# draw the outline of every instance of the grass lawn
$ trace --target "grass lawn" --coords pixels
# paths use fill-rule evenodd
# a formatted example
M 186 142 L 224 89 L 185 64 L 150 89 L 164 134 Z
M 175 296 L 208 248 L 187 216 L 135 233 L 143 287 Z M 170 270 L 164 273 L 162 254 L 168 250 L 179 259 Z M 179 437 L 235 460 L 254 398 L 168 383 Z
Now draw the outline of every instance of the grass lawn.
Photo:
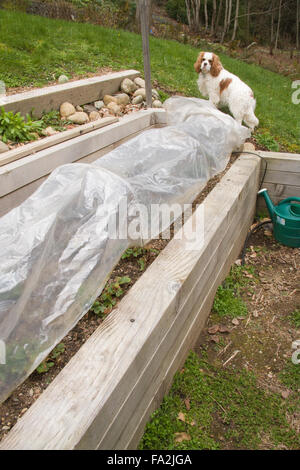
M 41 86 L 55 79 L 62 73 L 69 75 L 83 75 L 87 72 L 94 72 L 101 67 L 110 67 L 115 70 L 132 68 L 143 71 L 143 62 L 141 40 L 139 35 L 119 30 L 114 30 L 88 24 L 80 24 L 28 15 L 17 12 L 0 10 L 0 55 L 0 79 L 5 81 L 7 87 L 28 86 Z M 224 66 L 244 80 L 253 88 L 257 101 L 257 115 L 260 121 L 259 139 L 276 149 L 276 141 L 283 147 L 293 152 L 300 152 L 300 136 L 299 113 L 300 105 L 294 105 L 291 100 L 292 93 L 291 80 L 255 65 L 250 65 L 224 55 L 220 54 Z M 189 96 L 200 96 L 196 83 L 197 76 L 194 71 L 193 67 L 198 51 L 193 47 L 168 40 L 163 40 L 150 37 L 152 77 L 162 86 Z

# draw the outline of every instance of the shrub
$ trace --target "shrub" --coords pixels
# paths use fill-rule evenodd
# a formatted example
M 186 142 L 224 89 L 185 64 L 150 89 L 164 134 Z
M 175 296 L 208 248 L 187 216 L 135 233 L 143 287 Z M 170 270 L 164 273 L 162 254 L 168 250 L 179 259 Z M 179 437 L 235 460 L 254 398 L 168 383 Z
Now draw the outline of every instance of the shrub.
M 187 24 L 188 22 L 187 18 L 185 0 L 168 0 L 167 4 L 166 5 L 166 9 L 169 16 L 177 21 Z

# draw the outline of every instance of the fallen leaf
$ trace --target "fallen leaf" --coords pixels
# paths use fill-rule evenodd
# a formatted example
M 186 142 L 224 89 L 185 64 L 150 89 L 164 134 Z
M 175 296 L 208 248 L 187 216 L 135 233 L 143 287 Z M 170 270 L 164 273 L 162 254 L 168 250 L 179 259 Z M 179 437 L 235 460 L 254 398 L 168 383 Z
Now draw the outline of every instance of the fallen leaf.
M 235 319 L 232 319 L 232 324 L 237 325 L 239 325 L 239 320 L 237 318 L 233 318 Z
M 284 391 L 283 392 L 282 390 L 281 395 L 283 399 L 287 399 L 290 394 L 290 391 L 288 390 Z
M 185 432 L 177 432 L 179 433 L 175 433 L 175 442 L 179 442 L 179 443 L 183 441 L 187 441 L 191 440 L 191 439 L 190 435 Z
M 192 426 L 195 426 L 196 422 L 195 424 L 195 421 L 191 421 L 189 424 Z
M 189 398 L 188 398 L 184 400 L 185 405 L 187 410 L 189 411 L 190 409 L 190 402 Z
M 213 335 L 218 332 L 219 328 L 219 325 L 214 325 L 211 327 L 207 329 L 208 333 Z
M 269 237 L 272 237 L 273 234 L 272 233 L 270 230 L 265 230 L 264 232 L 264 236 L 265 235 Z
M 185 416 L 183 412 L 179 412 L 177 418 L 179 420 L 183 422 L 186 422 L 186 420 Z
M 219 328 L 219 332 L 222 333 L 230 333 L 230 329 L 226 326 L 225 325 L 221 325 Z
M 213 342 L 218 344 L 220 341 L 220 340 L 219 336 L 215 335 L 212 335 L 214 336 L 211 336 L 210 340 Z

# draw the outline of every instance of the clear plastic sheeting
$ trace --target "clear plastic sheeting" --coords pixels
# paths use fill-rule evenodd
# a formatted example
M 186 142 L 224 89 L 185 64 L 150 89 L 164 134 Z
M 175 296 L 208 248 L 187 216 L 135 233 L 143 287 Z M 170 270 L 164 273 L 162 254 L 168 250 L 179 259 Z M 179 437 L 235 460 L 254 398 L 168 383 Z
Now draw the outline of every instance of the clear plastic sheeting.
M 249 131 L 231 118 L 217 110 L 204 100 L 176 97 L 165 102 L 169 125 L 164 128 L 147 130 L 91 164 L 69 164 L 57 168 L 31 197 L 0 219 L 0 401 L 4 400 L 37 366 L 88 310 L 102 290 L 113 268 L 124 251 L 138 241 L 131 239 L 127 232 L 128 224 L 134 220 L 146 229 L 151 220 L 140 220 L 144 217 L 136 208 L 142 203 L 149 211 L 152 204 L 191 203 L 212 176 L 224 169 L 232 151 L 240 146 L 249 135 Z M 111 233 L 117 219 L 118 232 L 126 234 L 122 239 Z M 140 242 L 148 237 L 142 234 Z

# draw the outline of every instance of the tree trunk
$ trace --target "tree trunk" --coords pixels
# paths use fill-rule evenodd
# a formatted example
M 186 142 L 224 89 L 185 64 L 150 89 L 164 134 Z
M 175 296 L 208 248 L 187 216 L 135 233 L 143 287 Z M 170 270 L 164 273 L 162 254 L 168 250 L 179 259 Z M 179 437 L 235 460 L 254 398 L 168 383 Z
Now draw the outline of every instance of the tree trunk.
M 230 28 L 231 19 L 232 5 L 232 0 L 229 0 L 228 13 L 227 25 L 226 32 L 229 32 Z
M 208 28 L 208 17 L 207 4 L 207 0 L 204 0 L 204 7 L 205 23 L 205 32 L 207 32 Z
M 187 15 L 188 23 L 190 28 L 194 31 L 198 31 L 200 26 L 200 14 L 201 0 L 185 0 Z
M 215 30 L 216 11 L 217 7 L 216 2 L 216 0 L 213 0 L 213 10 L 211 24 L 211 35 L 213 35 Z
M 300 13 L 300 0 L 297 0 L 296 13 L 296 49 L 299 49 L 299 31 Z
M 251 0 L 247 0 L 247 10 L 246 27 L 246 31 L 247 43 L 250 43 L 250 16 L 251 4 Z
M 239 6 L 239 0 L 236 0 L 236 7 L 235 14 L 234 25 L 233 32 L 231 40 L 234 41 L 236 36 L 236 33 L 238 25 Z
M 217 34 L 219 25 L 222 9 L 223 3 L 223 0 L 220 0 L 217 16 L 216 22 L 215 25 L 215 31 Z
M 221 43 L 223 43 L 225 38 L 226 32 L 227 22 L 228 6 L 228 0 L 226 0 L 225 9 L 224 22 L 222 34 L 221 41 Z
M 282 0 L 279 0 L 279 4 L 278 19 L 276 35 L 275 41 L 275 45 L 274 48 L 276 52 L 278 45 L 279 34 L 280 30 L 281 14 Z
M 270 55 L 273 55 L 274 41 L 274 4 L 273 0 L 272 1 L 270 6 L 271 12 L 271 20 L 270 37 Z

